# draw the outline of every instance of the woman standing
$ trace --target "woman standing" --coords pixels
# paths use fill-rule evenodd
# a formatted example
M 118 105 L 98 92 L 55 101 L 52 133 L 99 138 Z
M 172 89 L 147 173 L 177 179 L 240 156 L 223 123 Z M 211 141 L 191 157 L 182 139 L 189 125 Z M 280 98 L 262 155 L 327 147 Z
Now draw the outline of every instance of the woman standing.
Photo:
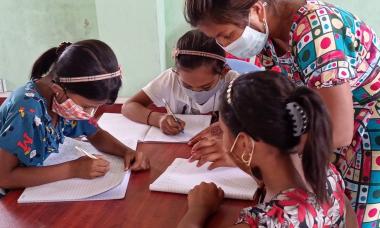
M 228 52 L 238 57 L 249 58 L 257 55 L 266 69 L 280 68 L 290 79 L 298 85 L 303 85 L 316 90 L 325 102 L 333 123 L 333 146 L 337 148 L 335 161 L 346 182 L 346 190 L 356 212 L 360 224 L 364 227 L 378 227 L 380 223 L 380 151 L 380 104 L 378 100 L 380 88 L 380 44 L 376 35 L 371 28 L 358 18 L 345 10 L 330 4 L 313 0 L 269 0 L 265 1 L 251 0 L 186 0 L 186 19 L 192 26 L 196 26 L 207 35 L 216 39 L 219 44 Z

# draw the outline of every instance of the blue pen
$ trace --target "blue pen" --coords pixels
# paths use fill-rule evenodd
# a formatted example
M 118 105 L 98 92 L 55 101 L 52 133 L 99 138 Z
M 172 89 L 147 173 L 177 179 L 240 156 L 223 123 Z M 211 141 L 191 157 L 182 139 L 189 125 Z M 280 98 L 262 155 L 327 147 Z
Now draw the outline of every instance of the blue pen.
M 174 120 L 178 123 L 177 124 L 181 125 L 179 120 L 174 114 L 170 108 L 170 107 L 167 101 L 163 98 L 162 100 L 165 106 L 165 108 L 168 114 L 172 116 L 173 116 Z M 181 133 L 184 133 L 184 130 L 181 130 Z

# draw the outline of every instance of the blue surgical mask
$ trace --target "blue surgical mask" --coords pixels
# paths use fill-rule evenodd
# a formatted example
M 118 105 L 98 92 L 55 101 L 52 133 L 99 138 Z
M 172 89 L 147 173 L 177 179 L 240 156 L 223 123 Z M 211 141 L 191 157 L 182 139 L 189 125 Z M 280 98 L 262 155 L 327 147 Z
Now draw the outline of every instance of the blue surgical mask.
M 242 58 L 251 58 L 255 56 L 261 52 L 264 48 L 266 43 L 267 43 L 269 35 L 269 30 L 266 22 L 264 22 L 264 24 L 266 32 L 264 33 L 258 31 L 254 29 L 249 26 L 246 26 L 244 31 L 242 35 L 236 40 L 229 45 L 225 47 L 224 48 L 221 44 L 220 46 L 227 52 L 237 57 Z
M 202 105 L 204 104 L 218 92 L 225 84 L 225 80 L 223 80 L 219 79 L 218 83 L 211 89 L 206 91 L 194 91 L 190 89 L 186 88 L 180 83 L 186 95 L 193 100 L 198 104 Z

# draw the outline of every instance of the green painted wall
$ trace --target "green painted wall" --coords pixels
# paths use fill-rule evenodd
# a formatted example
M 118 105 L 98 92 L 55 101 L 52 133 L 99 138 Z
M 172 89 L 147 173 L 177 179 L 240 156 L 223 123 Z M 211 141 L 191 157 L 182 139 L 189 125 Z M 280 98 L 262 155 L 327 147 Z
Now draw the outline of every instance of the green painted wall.
M 145 0 L 141 1 L 131 0 L 0 0 L 0 13 L 3 19 L 0 25 L 0 78 L 6 78 L 9 90 L 21 85 L 27 82 L 32 63 L 39 55 L 49 47 L 57 45 L 62 41 L 75 41 L 83 39 L 94 38 L 100 39 L 108 43 L 114 50 L 124 71 L 124 85 L 120 96 L 131 96 L 163 70 L 173 64 L 171 53 L 179 37 L 191 27 L 185 22 L 183 15 L 183 6 L 184 0 Z M 380 34 L 380 0 L 328 0 L 349 10 L 363 19 Z
M 165 0 L 165 12 L 166 34 L 166 43 L 165 41 L 166 49 L 166 60 L 168 67 L 173 65 L 172 53 L 172 49 L 174 48 L 177 41 L 185 32 L 191 28 L 184 19 L 183 12 L 184 4 L 184 0 Z
M 370 26 L 374 29 L 377 34 L 380 35 L 380 1 L 378 0 L 329 0 L 327 1 L 335 4 L 340 7 L 345 9 L 356 15 L 363 20 Z
M 124 84 L 121 96 L 130 96 L 140 89 L 155 76 L 157 76 L 165 65 L 161 58 L 164 48 L 161 44 L 164 32 L 159 33 L 158 28 L 165 27 L 158 23 L 163 21 L 162 16 L 162 12 L 158 12 L 158 5 L 157 0 L 144 1 L 128 0 L 96 0 L 96 10 L 98 19 L 99 33 L 99 37 L 113 48 L 123 69 L 124 75 Z
M 5 78 L 7 81 L 7 85 L 10 90 L 22 85 L 28 80 L 32 65 L 35 59 L 43 52 L 49 48 L 57 45 L 62 41 L 74 41 L 89 38 L 98 38 L 98 28 L 94 0 L 0 0 L 0 13 L 2 20 L 0 24 L 0 78 Z

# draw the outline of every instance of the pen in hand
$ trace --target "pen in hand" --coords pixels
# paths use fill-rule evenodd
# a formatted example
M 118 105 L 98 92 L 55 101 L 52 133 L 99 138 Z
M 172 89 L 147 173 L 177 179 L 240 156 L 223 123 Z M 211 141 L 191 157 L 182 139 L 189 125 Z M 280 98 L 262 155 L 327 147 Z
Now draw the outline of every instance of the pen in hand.
M 76 149 L 80 152 L 81 152 L 87 156 L 93 159 L 98 159 L 98 158 L 85 150 L 77 146 L 75 146 Z
M 169 115 L 173 116 L 174 119 L 179 126 L 181 126 L 181 124 L 179 120 L 174 114 L 170 108 L 169 104 L 168 103 L 165 99 L 162 99 L 163 103 L 164 103 L 165 107 L 166 110 Z M 181 133 L 184 133 L 184 131 L 182 128 Z

